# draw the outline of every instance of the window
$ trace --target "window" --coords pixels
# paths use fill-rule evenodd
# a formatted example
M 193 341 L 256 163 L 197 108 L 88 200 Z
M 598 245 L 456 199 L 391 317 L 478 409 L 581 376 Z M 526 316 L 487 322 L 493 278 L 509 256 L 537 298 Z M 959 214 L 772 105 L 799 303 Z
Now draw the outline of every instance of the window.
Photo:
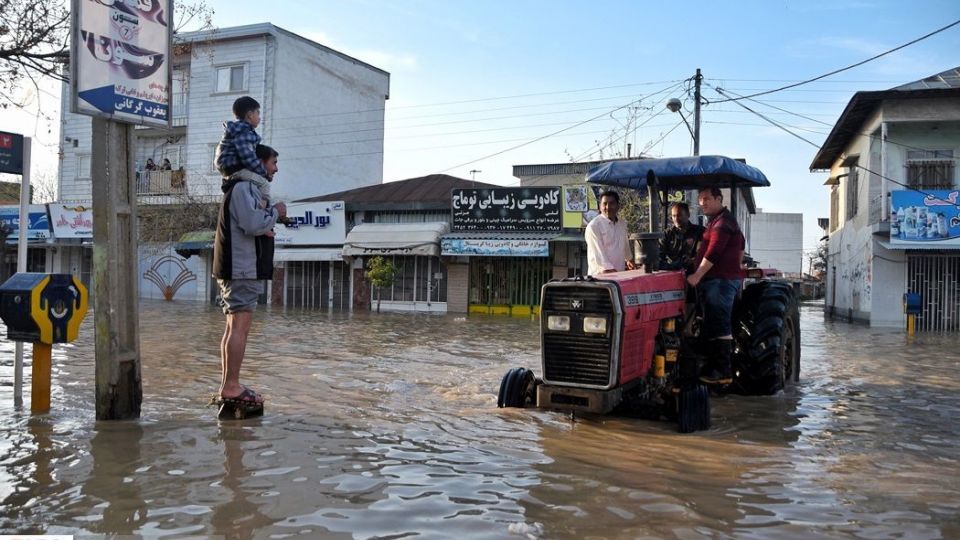
M 839 189 L 835 186 L 831 189 L 830 200 L 830 212 L 829 231 L 832 232 L 838 228 L 839 224 Z
M 849 166 L 849 172 L 847 178 L 846 201 L 846 214 L 845 219 L 848 220 L 856 216 L 858 209 L 859 181 L 859 170 L 855 163 Z
M 78 155 L 77 158 L 77 169 L 76 178 L 91 178 L 91 155 Z
M 237 92 L 245 90 L 245 74 L 244 65 L 236 65 L 217 68 L 216 73 L 216 81 L 215 92 L 220 93 L 233 92 Z
M 918 189 L 950 189 L 954 188 L 955 167 L 954 154 L 953 150 L 907 150 L 907 180 L 910 187 Z

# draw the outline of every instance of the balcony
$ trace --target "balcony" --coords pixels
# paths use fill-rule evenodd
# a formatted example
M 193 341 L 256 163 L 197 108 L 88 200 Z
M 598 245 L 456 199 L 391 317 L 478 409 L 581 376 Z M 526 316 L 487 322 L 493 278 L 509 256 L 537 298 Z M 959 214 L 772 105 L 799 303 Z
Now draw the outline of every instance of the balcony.
M 186 176 L 184 170 L 174 170 L 148 171 L 145 170 L 137 172 L 137 196 L 158 196 L 181 195 L 186 194 Z

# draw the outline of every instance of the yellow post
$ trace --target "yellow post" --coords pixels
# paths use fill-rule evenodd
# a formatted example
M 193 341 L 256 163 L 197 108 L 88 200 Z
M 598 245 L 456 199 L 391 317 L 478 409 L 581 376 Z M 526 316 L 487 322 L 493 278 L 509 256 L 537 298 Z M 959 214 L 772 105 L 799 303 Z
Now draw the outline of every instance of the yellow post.
M 51 357 L 52 345 L 39 342 L 34 342 L 33 347 L 33 354 L 31 396 L 31 413 L 36 414 L 49 412 L 51 399 Z
M 907 314 L 907 335 L 911 336 L 915 335 L 915 321 L 916 315 L 912 314 Z

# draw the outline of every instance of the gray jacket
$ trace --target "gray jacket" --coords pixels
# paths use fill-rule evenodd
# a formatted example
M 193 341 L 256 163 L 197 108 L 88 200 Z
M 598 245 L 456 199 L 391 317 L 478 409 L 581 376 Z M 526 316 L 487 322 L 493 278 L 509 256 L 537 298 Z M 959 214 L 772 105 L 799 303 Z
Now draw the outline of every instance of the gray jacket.
M 224 195 L 218 219 L 214 245 L 213 276 L 219 279 L 271 279 L 273 270 L 273 238 L 265 236 L 275 225 L 279 215 L 276 209 L 272 207 L 263 208 L 264 197 L 255 184 L 244 180 L 229 180 L 223 185 Z

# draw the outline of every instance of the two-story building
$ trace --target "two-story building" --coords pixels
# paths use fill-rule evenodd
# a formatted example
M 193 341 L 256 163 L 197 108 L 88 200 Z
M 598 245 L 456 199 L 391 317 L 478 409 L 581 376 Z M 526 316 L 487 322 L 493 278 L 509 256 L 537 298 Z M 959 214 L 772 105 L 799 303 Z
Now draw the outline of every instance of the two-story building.
M 232 119 L 231 105 L 236 98 L 249 94 L 261 104 L 261 124 L 257 130 L 264 142 L 279 151 L 279 171 L 271 188 L 271 199 L 289 201 L 383 182 L 383 136 L 385 101 L 389 96 L 389 73 L 269 23 L 181 34 L 175 37 L 171 99 L 172 128 L 137 127 L 134 131 L 141 246 L 141 297 L 169 295 L 169 287 L 177 282 L 176 298 L 203 300 L 210 296 L 210 257 L 204 255 L 204 243 L 199 241 L 199 256 L 185 259 L 174 252 L 174 242 L 193 229 L 211 229 L 221 195 L 221 179 L 213 164 L 215 148 L 221 137 L 224 122 Z M 59 169 L 59 203 L 70 208 L 89 208 L 91 204 L 91 159 L 91 118 L 69 113 L 69 92 L 65 87 L 62 100 L 62 138 Z M 74 239 L 61 245 L 54 262 L 55 270 L 80 274 L 90 267 L 89 239 Z M 157 169 L 148 168 L 148 159 Z M 162 169 L 168 159 L 169 170 Z
M 882 327 L 906 327 L 902 296 L 907 292 L 921 295 L 922 312 L 918 315 L 918 329 L 927 331 L 960 332 L 960 183 L 956 166 L 960 151 L 960 67 L 888 90 L 856 92 L 810 165 L 810 171 L 829 171 L 830 211 L 825 306 L 826 313 Z

